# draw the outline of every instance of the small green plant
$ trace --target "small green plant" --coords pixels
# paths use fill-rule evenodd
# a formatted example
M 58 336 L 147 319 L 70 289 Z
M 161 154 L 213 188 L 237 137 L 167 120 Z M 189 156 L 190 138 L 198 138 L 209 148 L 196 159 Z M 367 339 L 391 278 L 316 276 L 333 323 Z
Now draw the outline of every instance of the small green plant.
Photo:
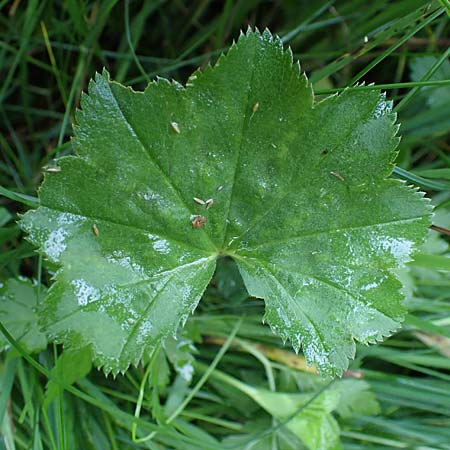
M 48 170 L 40 191 L 40 207 L 24 215 L 21 226 L 48 261 L 58 267 L 47 295 L 37 312 L 48 339 L 74 349 L 90 346 L 95 364 L 115 374 L 138 362 L 178 329 L 195 309 L 214 272 L 218 257 L 230 257 L 236 262 L 249 294 L 266 300 L 265 321 L 298 351 L 301 347 L 309 363 L 315 364 L 324 375 L 339 376 L 355 353 L 355 341 L 374 344 L 397 329 L 404 317 L 403 296 L 394 270 L 405 264 L 426 235 L 431 208 L 420 193 L 398 180 L 386 178 L 392 173 L 398 140 L 391 105 L 380 92 L 354 89 L 315 103 L 310 84 L 279 39 L 267 32 L 249 31 L 212 67 L 193 73 L 185 86 L 159 78 L 142 93 L 112 82 L 106 70 L 92 81 L 77 114 L 73 144 L 76 155 L 59 159 Z

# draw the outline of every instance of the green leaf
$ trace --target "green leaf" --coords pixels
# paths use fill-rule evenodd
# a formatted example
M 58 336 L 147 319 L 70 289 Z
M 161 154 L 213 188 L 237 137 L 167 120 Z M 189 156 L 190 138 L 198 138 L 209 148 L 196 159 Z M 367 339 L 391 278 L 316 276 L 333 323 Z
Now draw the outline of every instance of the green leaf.
M 333 385 L 335 391 L 339 392 L 340 396 L 339 402 L 336 411 L 342 418 L 351 418 L 353 414 L 364 415 L 375 415 L 380 413 L 380 406 L 374 394 L 370 389 L 370 385 L 363 380 L 353 379 L 343 379 Z
M 410 64 L 411 74 L 411 80 L 416 81 L 420 81 L 424 78 L 426 74 L 438 60 L 438 58 L 431 56 L 421 56 L 413 59 Z M 432 87 L 425 87 L 422 92 L 427 94 L 426 96 L 422 95 L 422 99 L 430 106 L 434 106 L 447 104 L 448 105 L 450 101 L 450 93 L 448 87 L 442 87 L 438 88 Z M 434 74 L 428 79 L 433 80 L 446 80 L 450 79 L 450 61 L 446 60 Z
M 331 413 L 337 406 L 339 401 L 340 395 L 337 390 L 326 390 L 319 395 L 312 402 L 313 394 L 297 394 L 273 392 L 261 389 L 252 388 L 248 386 L 245 392 L 249 395 L 269 413 L 274 417 L 281 421 L 291 418 L 285 426 L 306 444 L 309 450 L 332 450 L 340 448 L 339 439 L 339 427 Z
M 56 398 L 61 390 L 70 386 L 87 375 L 90 371 L 92 366 L 92 357 L 91 350 L 87 347 L 80 349 L 71 349 L 65 350 L 57 360 L 55 365 L 50 372 L 50 379 L 46 386 L 45 403 L 47 405 Z
M 0 207 L 0 227 L 2 227 L 8 223 L 12 218 L 13 217 L 11 213 L 4 207 Z
M 30 353 L 42 350 L 47 346 L 47 340 L 44 333 L 39 330 L 38 323 L 38 318 L 35 311 L 39 301 L 38 296 L 38 286 L 27 279 L 10 279 L 5 282 L 0 284 L 0 321 L 14 338 L 17 341 Z M 4 350 L 10 346 L 8 341 L 0 332 L 0 350 Z
M 170 377 L 170 368 L 166 357 L 163 351 L 158 351 L 156 355 L 154 353 L 154 356 L 156 359 L 154 364 L 157 370 L 151 370 L 149 376 L 149 385 L 162 391 L 169 385 Z
M 419 91 L 405 112 L 402 125 L 401 131 L 407 138 L 416 140 L 427 139 L 431 136 L 445 136 L 450 130 L 450 90 L 447 85 L 442 87 L 426 86 Z M 411 81 L 421 81 L 426 75 L 429 70 L 438 62 L 438 58 L 431 56 L 424 56 L 412 59 L 410 66 L 411 71 L 410 75 Z M 429 79 L 432 81 L 449 80 L 450 76 L 450 61 L 445 60 L 439 68 Z
M 247 395 L 274 418 L 281 422 L 311 450 L 335 450 L 340 449 L 339 434 L 339 427 L 332 413 L 338 406 L 342 390 L 334 388 L 331 383 L 324 384 L 320 379 L 321 391 L 309 393 L 275 392 L 266 389 L 253 387 L 223 372 L 216 371 L 211 375 L 220 382 L 221 387 L 229 386 Z M 241 395 L 240 399 L 245 400 Z M 236 403 L 239 405 L 240 400 Z
M 179 340 L 169 336 L 164 343 L 164 348 L 167 358 L 173 366 L 175 370 L 187 383 L 191 382 L 194 372 L 194 368 L 193 363 L 195 359 L 193 353 L 197 352 L 196 348 L 191 340 L 182 336 L 178 336 Z
M 21 225 L 43 254 L 60 266 L 40 316 L 51 339 L 75 347 L 92 346 L 96 364 L 114 372 L 125 370 L 178 328 L 194 310 L 213 273 L 217 256 L 230 256 L 236 261 L 250 295 L 266 299 L 266 320 L 283 339 L 289 339 L 297 351 L 301 345 L 308 360 L 326 374 L 339 375 L 355 352 L 355 340 L 365 343 L 377 342 L 398 328 L 404 315 L 400 285 L 392 271 L 409 260 L 410 253 L 426 234 L 430 210 L 422 195 L 402 182 L 386 178 L 391 172 L 397 143 L 395 117 L 383 95 L 372 91 L 348 91 L 315 104 L 311 87 L 277 37 L 249 30 L 214 66 L 194 73 L 185 86 L 162 79 L 149 84 L 145 92 L 136 92 L 110 80 L 106 71 L 89 84 L 89 95 L 82 96 L 73 143 L 76 155 L 57 160 L 58 171 L 47 173 L 40 191 L 40 208 L 25 215 Z
M 243 282 L 242 278 L 236 265 L 231 259 L 223 258 L 218 261 L 217 267 L 214 276 L 214 286 L 209 289 L 212 294 L 227 301 L 230 305 L 241 303 L 248 298 L 248 293 Z

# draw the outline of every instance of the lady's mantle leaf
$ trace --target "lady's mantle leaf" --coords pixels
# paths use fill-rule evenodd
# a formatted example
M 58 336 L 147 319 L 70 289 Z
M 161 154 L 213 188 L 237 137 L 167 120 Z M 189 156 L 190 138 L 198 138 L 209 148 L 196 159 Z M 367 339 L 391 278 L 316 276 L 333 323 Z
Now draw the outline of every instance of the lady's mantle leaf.
M 301 345 L 308 360 L 329 375 L 339 374 L 354 354 L 355 342 L 376 342 L 397 328 L 403 316 L 402 295 L 392 270 L 406 262 L 414 246 L 426 235 L 429 208 L 420 194 L 396 180 L 388 180 L 398 139 L 390 104 L 378 93 L 352 90 L 313 105 L 312 89 L 279 40 L 269 33 L 249 32 L 214 65 L 192 75 L 185 87 L 160 78 L 141 93 L 111 81 L 106 71 L 89 84 L 89 95 L 83 95 L 73 142 L 77 155 L 58 160 L 60 170 L 47 174 L 40 192 L 41 207 L 25 216 L 21 225 L 48 259 L 61 265 L 42 312 L 43 324 L 52 338 L 75 347 L 91 345 L 97 362 L 108 371 L 124 370 L 177 328 L 195 308 L 212 275 L 218 255 L 231 255 L 237 263 L 250 294 L 266 299 L 266 319 L 284 339 L 290 339 L 297 350 Z

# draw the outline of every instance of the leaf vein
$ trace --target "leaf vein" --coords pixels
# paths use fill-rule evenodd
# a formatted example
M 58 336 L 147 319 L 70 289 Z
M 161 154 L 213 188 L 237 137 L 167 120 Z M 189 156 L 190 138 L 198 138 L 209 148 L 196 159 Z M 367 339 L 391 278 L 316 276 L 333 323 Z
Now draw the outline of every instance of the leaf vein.
M 287 196 L 293 193 L 295 189 L 299 186 L 292 181 L 291 182 L 290 186 L 278 199 L 274 199 L 272 205 L 265 210 L 264 213 L 255 218 L 251 224 L 248 227 L 239 237 L 235 242 L 238 243 L 242 242 L 243 237 L 246 235 L 264 220 L 276 207 L 280 205 Z M 345 140 L 349 138 L 358 128 L 362 124 L 368 119 L 373 112 L 374 108 L 372 108 L 364 118 L 356 121 L 355 125 L 351 128 L 349 132 L 344 135 L 332 149 L 330 149 L 329 154 L 333 152 L 343 144 Z M 310 173 L 311 173 L 316 169 L 323 163 L 324 159 L 321 159 L 311 168 Z M 306 182 L 303 187 L 305 189 L 309 189 L 310 187 Z
M 196 260 L 189 263 L 174 267 L 174 268 L 155 273 L 150 277 L 138 281 L 125 284 L 117 285 L 117 288 L 127 288 L 133 286 L 150 282 L 155 281 L 154 279 L 162 275 L 182 269 L 191 265 L 195 265 L 197 262 L 205 260 L 212 259 L 213 258 L 203 258 Z M 79 305 L 79 308 L 70 312 L 70 313 L 64 316 L 61 316 L 56 319 L 52 319 L 52 326 L 57 323 L 59 323 L 81 312 L 85 309 L 89 307 L 92 303 L 84 305 Z M 172 275 L 175 276 L 175 273 Z M 56 282 L 54 286 L 57 284 Z
M 318 337 L 319 337 L 320 343 L 324 351 L 327 352 L 328 350 L 326 346 L 325 345 L 325 341 L 323 337 L 319 331 L 318 332 L 318 327 L 305 311 L 304 310 L 300 308 L 301 313 L 308 321 L 313 328 Z M 263 264 L 263 267 L 265 267 L 266 271 L 269 272 L 270 277 L 280 286 L 292 303 L 296 304 L 295 300 L 289 293 L 284 286 L 278 279 L 269 266 Z
M 125 115 L 111 88 L 109 82 L 108 84 L 109 90 L 114 101 L 118 111 L 123 119 L 124 122 L 131 135 L 135 138 L 139 144 L 139 146 L 146 156 L 151 163 L 158 169 L 166 183 L 175 194 L 180 202 L 181 206 L 188 211 L 189 215 L 194 214 L 193 210 L 189 206 L 183 197 L 181 193 L 177 187 L 172 183 L 171 179 L 168 175 L 158 163 L 159 162 L 155 161 L 147 150 L 142 140 L 139 136 L 136 130 L 132 125 Z M 199 229 L 207 239 L 211 245 L 214 249 L 216 248 L 209 235 L 205 231 L 204 229 Z
M 349 231 L 350 230 L 355 230 L 374 227 L 374 228 L 394 224 L 405 224 L 420 220 L 428 216 L 419 216 L 416 217 L 391 221 L 370 224 L 366 224 L 354 226 L 344 227 L 336 229 L 320 230 L 316 230 L 299 235 L 291 237 L 269 241 L 265 241 L 260 244 L 252 246 L 252 249 L 255 249 L 270 245 L 277 244 L 281 244 L 285 242 L 291 242 L 295 240 L 300 240 L 304 238 L 318 235 L 323 234 L 331 234 Z
M 78 217 L 93 220 L 91 221 L 99 223 L 103 222 L 121 227 L 127 228 L 147 234 L 150 233 L 156 236 L 172 242 L 178 243 L 184 247 L 188 247 L 209 256 L 210 254 L 203 249 L 195 246 L 185 241 L 182 241 L 171 236 L 168 236 L 161 233 L 133 225 L 120 222 L 105 218 L 83 214 L 75 213 L 68 210 L 64 210 L 51 206 L 42 205 L 42 207 L 65 214 L 65 213 L 69 213 Z
M 255 65 L 254 61 L 256 54 L 256 48 L 255 46 L 252 57 L 252 61 L 251 68 L 252 66 L 251 75 L 248 83 L 247 90 L 247 98 L 245 104 L 245 110 L 243 118 L 240 136 L 240 140 L 235 160 L 234 167 L 233 177 L 230 196 L 228 204 L 227 212 L 224 226 L 222 248 L 224 248 L 226 243 L 227 238 L 227 234 L 230 217 L 231 209 L 233 198 L 235 194 L 235 185 L 237 181 L 237 174 L 242 150 L 242 146 L 244 139 L 244 134 L 246 133 L 249 123 L 249 119 L 248 117 L 250 104 L 249 104 L 253 81 L 255 73 Z
M 146 317 L 148 312 L 160 296 L 164 291 L 166 287 L 172 280 L 175 275 L 174 272 L 166 281 L 159 291 L 158 290 L 155 296 L 151 298 L 147 305 L 142 313 L 133 325 L 131 329 L 127 332 L 127 336 L 120 350 L 118 359 L 120 360 L 126 348 L 131 341 L 145 317 Z M 141 348 L 141 354 L 143 353 L 144 347 Z M 163 338 L 161 336 L 160 340 Z

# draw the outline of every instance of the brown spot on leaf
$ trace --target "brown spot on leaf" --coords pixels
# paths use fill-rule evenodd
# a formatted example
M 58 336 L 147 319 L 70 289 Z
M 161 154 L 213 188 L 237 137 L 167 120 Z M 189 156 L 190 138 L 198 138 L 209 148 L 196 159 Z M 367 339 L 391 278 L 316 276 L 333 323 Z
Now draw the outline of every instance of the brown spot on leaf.
M 203 216 L 197 216 L 191 221 L 193 229 L 194 228 L 201 228 L 205 226 L 206 222 L 206 218 Z

